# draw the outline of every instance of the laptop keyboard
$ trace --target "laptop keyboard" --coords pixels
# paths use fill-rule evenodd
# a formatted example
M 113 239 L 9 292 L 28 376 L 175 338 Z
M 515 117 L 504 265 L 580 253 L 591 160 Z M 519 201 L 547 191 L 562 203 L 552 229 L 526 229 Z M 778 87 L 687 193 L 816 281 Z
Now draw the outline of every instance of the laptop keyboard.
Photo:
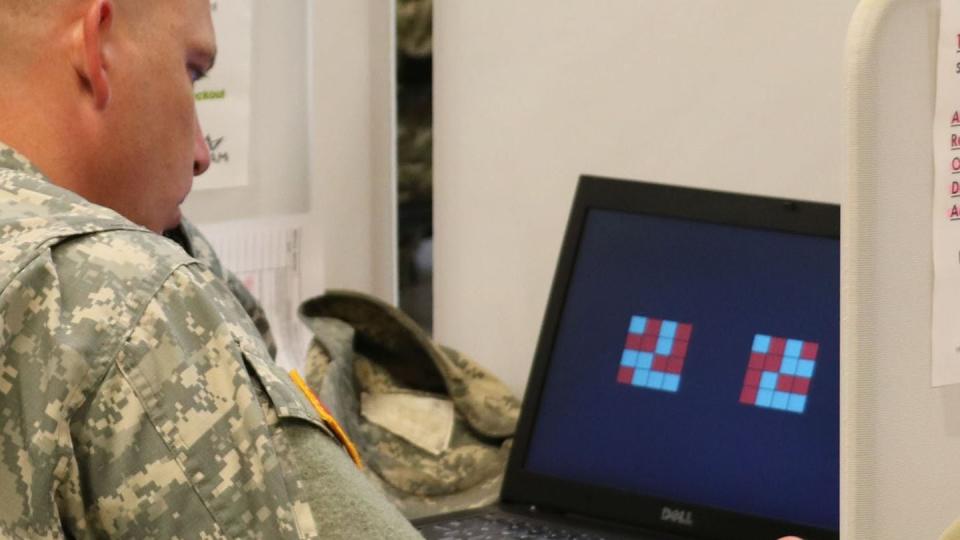
M 561 525 L 530 521 L 497 514 L 484 515 L 421 526 L 420 531 L 428 538 L 438 540 L 492 540 L 510 538 L 537 540 L 538 539 L 561 540 L 606 540 L 604 536 L 565 527 Z

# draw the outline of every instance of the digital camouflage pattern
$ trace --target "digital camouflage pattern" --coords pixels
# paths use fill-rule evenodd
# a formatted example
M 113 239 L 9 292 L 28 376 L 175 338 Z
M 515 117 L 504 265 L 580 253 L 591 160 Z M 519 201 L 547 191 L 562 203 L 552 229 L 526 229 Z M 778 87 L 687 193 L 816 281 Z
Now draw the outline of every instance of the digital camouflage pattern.
M 397 33 L 398 47 L 402 53 L 415 57 L 429 56 L 432 52 L 432 28 L 433 0 L 399 0 L 396 9 L 396 15 L 398 28 Z
M 277 347 L 266 313 L 258 301 L 232 272 L 223 267 L 211 244 L 193 224 L 184 218 L 178 227 L 165 233 L 167 237 L 175 241 L 190 255 L 206 265 L 211 271 L 225 282 L 230 290 L 250 317 L 264 341 L 271 358 L 276 359 Z
M 417 538 L 416 532 L 376 493 L 332 439 L 315 411 L 272 360 L 253 323 L 222 280 L 177 245 L 46 181 L 27 160 L 0 144 L 0 442 L 0 537 L 9 538 L 346 538 Z
M 304 303 L 301 307 L 301 317 L 315 335 L 307 360 L 306 379 L 337 417 L 356 444 L 368 467 L 367 472 L 407 517 L 412 518 L 485 505 L 496 501 L 519 412 L 519 402 L 502 382 L 457 351 L 438 346 L 411 320 L 399 310 L 372 297 L 353 292 L 333 291 Z M 362 418 L 360 400 L 361 393 L 399 392 L 451 399 L 457 412 L 450 448 L 438 456 L 430 454 L 389 431 Z

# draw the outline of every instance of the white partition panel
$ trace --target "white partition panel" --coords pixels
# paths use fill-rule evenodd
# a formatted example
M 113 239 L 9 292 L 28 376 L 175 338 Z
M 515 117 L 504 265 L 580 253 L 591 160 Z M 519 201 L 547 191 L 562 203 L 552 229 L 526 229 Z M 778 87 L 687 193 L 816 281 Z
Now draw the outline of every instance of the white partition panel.
M 322 226 L 327 287 L 348 288 L 372 293 L 394 304 L 398 299 L 397 284 L 395 106 L 396 100 L 394 2 L 381 0 L 308 0 L 311 6 L 312 35 L 311 58 L 312 73 L 310 102 L 312 135 L 309 156 L 313 181 L 312 209 Z
M 871 540 L 935 539 L 960 513 L 960 386 L 931 388 L 931 309 L 932 287 L 931 217 L 933 173 L 932 130 L 935 84 L 935 42 L 938 31 L 938 0 L 864 0 L 857 9 L 848 37 L 849 187 L 843 207 L 842 258 L 842 405 L 841 498 L 843 538 Z
M 579 174 L 586 173 L 839 203 L 844 171 L 842 92 L 844 37 L 856 0 L 487 0 L 435 2 L 435 329 L 438 338 L 469 353 L 506 380 L 517 393 L 524 389 L 569 207 Z

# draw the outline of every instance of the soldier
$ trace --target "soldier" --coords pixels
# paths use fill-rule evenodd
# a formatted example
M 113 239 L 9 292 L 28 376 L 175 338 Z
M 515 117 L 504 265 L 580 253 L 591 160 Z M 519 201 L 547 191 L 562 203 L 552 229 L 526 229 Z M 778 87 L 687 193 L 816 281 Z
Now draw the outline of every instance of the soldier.
M 208 0 L 1 0 L 0 11 L 0 538 L 417 538 L 417 533 L 366 481 L 335 440 L 309 397 L 274 364 L 254 325 L 225 285 L 209 268 L 159 233 L 180 223 L 179 206 L 210 160 L 194 110 L 192 83 L 212 67 L 216 53 Z

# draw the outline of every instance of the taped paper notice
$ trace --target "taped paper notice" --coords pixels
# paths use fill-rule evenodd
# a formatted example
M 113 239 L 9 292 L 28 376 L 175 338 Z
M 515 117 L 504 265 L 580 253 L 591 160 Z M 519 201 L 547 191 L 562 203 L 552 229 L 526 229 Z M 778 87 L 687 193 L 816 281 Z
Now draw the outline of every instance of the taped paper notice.
M 194 189 L 200 190 L 244 186 L 248 184 L 251 101 L 251 62 L 252 44 L 251 37 L 253 25 L 252 12 L 252 0 L 215 0 L 211 2 L 212 16 L 218 43 L 218 54 L 215 68 L 203 79 L 195 85 L 195 96 L 198 114 L 211 155 L 211 165 L 207 172 L 196 179 Z
M 960 3 L 955 0 L 944 0 L 941 4 L 941 14 L 937 66 L 937 92 L 933 131 L 934 151 L 933 243 L 934 271 L 932 326 L 932 385 L 937 386 L 960 383 L 960 312 L 955 308 L 960 295 Z

